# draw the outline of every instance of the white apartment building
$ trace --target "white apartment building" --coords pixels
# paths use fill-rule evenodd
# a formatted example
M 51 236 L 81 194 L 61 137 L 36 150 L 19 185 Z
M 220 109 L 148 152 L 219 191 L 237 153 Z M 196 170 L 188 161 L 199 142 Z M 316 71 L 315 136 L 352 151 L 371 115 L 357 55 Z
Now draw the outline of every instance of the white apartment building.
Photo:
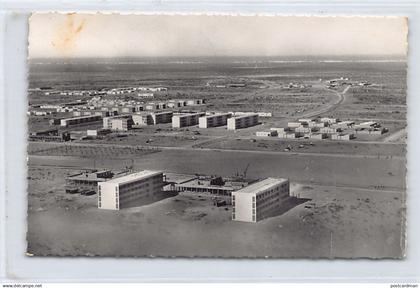
M 98 183 L 98 208 L 102 209 L 117 210 L 127 207 L 132 202 L 137 200 L 150 198 L 155 196 L 162 191 L 163 185 L 163 172 L 161 171 L 146 170 L 116 178 L 114 178 L 108 181 Z
M 222 126 L 226 125 L 227 123 L 228 118 L 230 118 L 232 114 L 230 113 L 217 113 L 219 114 L 206 115 L 199 118 L 199 128 L 206 128 Z
M 281 178 L 267 178 L 258 182 L 257 182 L 239 190 L 232 192 L 232 220 L 248 222 L 257 222 L 265 218 L 274 216 L 281 206 L 290 196 L 289 190 L 289 180 Z
M 197 125 L 199 123 L 199 119 L 200 117 L 205 115 L 205 112 L 200 112 L 196 113 L 178 114 L 173 115 L 172 120 L 172 127 L 175 128 L 180 128 L 184 127 Z
M 133 121 L 135 125 L 153 125 L 163 123 L 170 123 L 172 120 L 173 112 L 171 111 L 163 111 L 161 112 L 146 112 L 132 115 Z
M 61 119 L 60 122 L 60 126 L 66 127 L 71 126 L 81 125 L 90 124 L 90 123 L 99 121 L 103 118 L 99 115 L 91 115 L 87 116 L 76 117 Z
M 243 115 L 233 117 L 228 119 L 227 122 L 227 129 L 230 130 L 234 130 L 249 127 L 254 126 L 258 124 L 258 114 L 254 113 Z
M 130 124 L 132 123 L 132 116 L 130 115 L 119 115 L 121 116 L 116 116 L 104 117 L 103 120 L 103 128 L 106 129 L 118 130 L 117 128 L 122 127 L 119 130 L 123 130 L 123 126 L 126 126 L 122 123 L 113 122 L 113 120 L 118 119 L 128 119 Z M 127 125 L 129 125 L 128 122 Z M 130 127 L 131 129 L 131 126 Z
M 114 131 L 127 131 L 132 128 L 132 124 L 133 122 L 131 118 L 116 118 L 110 120 L 110 125 L 109 129 L 113 130 Z

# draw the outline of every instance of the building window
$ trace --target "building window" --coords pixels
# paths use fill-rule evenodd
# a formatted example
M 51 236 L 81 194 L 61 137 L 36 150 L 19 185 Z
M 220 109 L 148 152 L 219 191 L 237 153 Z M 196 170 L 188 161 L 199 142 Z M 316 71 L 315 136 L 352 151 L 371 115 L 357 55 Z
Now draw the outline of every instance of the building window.
M 255 221 L 255 215 L 252 216 L 252 221 L 256 222 Z
M 236 217 L 235 213 L 232 213 L 232 219 L 236 219 Z

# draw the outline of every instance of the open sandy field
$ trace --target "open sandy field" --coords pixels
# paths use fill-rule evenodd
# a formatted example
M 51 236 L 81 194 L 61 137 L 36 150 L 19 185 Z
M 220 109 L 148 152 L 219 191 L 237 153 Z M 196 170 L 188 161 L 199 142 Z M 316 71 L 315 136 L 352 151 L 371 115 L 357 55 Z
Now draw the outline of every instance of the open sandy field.
M 274 118 L 261 118 L 261 125 L 233 132 L 223 127 L 202 130 L 197 127 L 173 129 L 168 124 L 142 128 L 96 140 L 77 140 L 66 144 L 30 143 L 28 149 L 28 252 L 38 255 L 128 256 L 279 257 L 338 257 L 401 258 L 404 254 L 406 151 L 406 83 L 405 62 L 321 62 L 313 61 L 294 63 L 270 61 L 252 63 L 212 60 L 189 64 L 139 62 L 135 64 L 113 63 L 83 63 L 31 65 L 29 76 L 30 88 L 50 86 L 54 89 L 103 89 L 132 86 L 168 86 L 168 91 L 156 94 L 154 100 L 205 98 L 208 111 L 258 111 L 273 112 Z M 133 165 L 134 170 L 153 169 L 177 173 L 231 176 L 242 172 L 249 163 L 248 178 L 282 177 L 291 179 L 293 196 L 278 215 L 255 224 L 230 221 L 231 207 L 215 207 L 207 195 L 181 194 L 142 206 L 116 211 L 104 211 L 96 208 L 96 196 L 66 195 L 63 189 L 65 176 L 85 168 L 106 168 L 117 170 Z M 273 127 L 285 127 L 288 122 L 304 117 L 330 116 L 358 122 L 372 120 L 380 121 L 390 132 L 380 136 L 361 136 L 353 142 L 307 141 L 255 138 L 255 132 Z M 366 81 L 373 84 L 367 87 L 327 89 L 325 80 L 345 76 L 355 81 Z M 68 96 L 46 97 L 43 93 L 36 91 L 29 94 L 30 104 L 61 103 L 76 100 Z M 30 131 L 48 127 L 48 117 L 29 117 Z M 286 88 L 290 83 L 299 84 L 297 88 Z M 123 95 L 124 99 L 134 99 L 135 95 Z M 247 83 L 243 86 L 232 87 L 233 83 Z M 291 152 L 283 151 L 290 146 Z
M 63 192 L 63 175 L 70 173 L 68 169 L 34 168 L 29 170 L 31 175 L 29 182 L 30 193 L 28 227 L 28 252 L 43 256 L 49 255 L 120 256 L 167 256 L 262 257 L 383 257 L 396 258 L 401 257 L 401 248 L 404 244 L 404 194 L 398 191 L 392 192 L 383 192 L 351 188 L 342 188 L 327 186 L 311 186 L 296 184 L 292 186 L 292 193 L 299 196 L 299 200 L 291 200 L 279 216 L 267 219 L 255 224 L 230 221 L 231 207 L 214 207 L 207 195 L 182 194 L 159 201 L 149 205 L 117 211 L 104 211 L 96 208 L 96 195 L 91 196 L 69 195 Z

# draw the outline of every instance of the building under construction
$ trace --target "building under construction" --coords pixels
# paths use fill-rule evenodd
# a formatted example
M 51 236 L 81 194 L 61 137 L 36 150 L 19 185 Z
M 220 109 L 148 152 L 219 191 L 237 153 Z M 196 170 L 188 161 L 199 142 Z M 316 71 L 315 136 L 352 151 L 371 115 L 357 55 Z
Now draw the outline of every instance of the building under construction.
M 79 193 L 83 195 L 87 195 L 96 194 L 98 190 L 98 183 L 106 181 L 111 179 L 115 176 L 110 170 L 100 170 L 102 171 L 94 170 L 90 170 L 74 174 L 69 176 L 65 178 L 66 183 L 65 187 L 66 193 Z

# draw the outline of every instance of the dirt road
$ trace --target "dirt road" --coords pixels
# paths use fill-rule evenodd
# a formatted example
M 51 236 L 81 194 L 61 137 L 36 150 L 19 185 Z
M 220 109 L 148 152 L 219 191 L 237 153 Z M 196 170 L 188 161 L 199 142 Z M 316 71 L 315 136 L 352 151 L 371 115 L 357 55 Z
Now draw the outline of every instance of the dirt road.
M 300 116 L 299 118 L 309 118 L 316 117 L 322 114 L 331 112 L 332 111 L 338 108 L 338 106 L 344 102 L 345 100 L 345 96 L 346 92 L 350 89 L 351 86 L 346 86 L 344 90 L 341 92 L 334 91 L 337 97 L 337 99 L 331 103 L 317 110 L 308 112 L 301 115 Z M 331 91 L 330 89 L 326 89 L 326 90 Z
M 405 126 L 405 128 L 398 130 L 395 132 L 389 135 L 383 139 L 383 142 L 404 142 L 403 139 L 407 132 L 407 128 Z

